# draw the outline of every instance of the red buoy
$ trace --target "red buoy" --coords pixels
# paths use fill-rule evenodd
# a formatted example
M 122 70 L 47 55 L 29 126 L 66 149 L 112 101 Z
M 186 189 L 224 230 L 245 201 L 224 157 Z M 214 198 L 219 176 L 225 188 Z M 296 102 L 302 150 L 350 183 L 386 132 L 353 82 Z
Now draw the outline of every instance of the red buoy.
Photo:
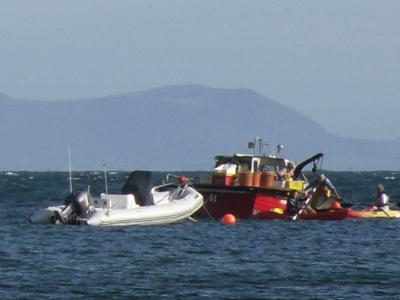
M 236 222 L 236 217 L 232 214 L 229 213 L 224 215 L 221 221 L 224 224 L 235 224 Z
M 189 180 L 186 176 L 179 176 L 178 179 L 178 184 L 181 186 L 183 186 L 187 184 Z

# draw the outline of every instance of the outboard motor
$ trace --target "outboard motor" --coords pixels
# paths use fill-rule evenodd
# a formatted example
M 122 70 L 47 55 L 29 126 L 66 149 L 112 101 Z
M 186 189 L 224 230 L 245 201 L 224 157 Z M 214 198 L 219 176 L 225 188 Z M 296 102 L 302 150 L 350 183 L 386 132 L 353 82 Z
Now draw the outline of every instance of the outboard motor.
M 65 207 L 59 215 L 59 221 L 64 224 L 80 224 L 80 218 L 86 218 L 90 211 L 91 204 L 89 198 L 89 196 L 87 192 L 74 191 L 74 192 L 68 195 L 64 202 Z

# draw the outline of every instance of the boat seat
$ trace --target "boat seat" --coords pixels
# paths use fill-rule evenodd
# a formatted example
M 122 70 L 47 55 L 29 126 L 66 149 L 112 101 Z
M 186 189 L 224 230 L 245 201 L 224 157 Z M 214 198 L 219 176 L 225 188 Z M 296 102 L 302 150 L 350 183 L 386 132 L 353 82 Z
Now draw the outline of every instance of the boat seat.
M 153 180 L 151 171 L 145 171 L 140 170 L 136 171 L 133 171 L 129 176 L 122 188 L 122 194 L 133 194 L 135 198 L 137 204 L 141 206 L 147 206 L 155 204 L 151 190 L 153 187 Z
M 110 194 L 100 193 L 100 199 L 105 200 L 106 206 L 106 207 L 110 208 L 125 209 L 129 209 L 134 208 L 139 206 L 136 204 L 134 195 L 132 194 L 121 195 L 117 194 Z

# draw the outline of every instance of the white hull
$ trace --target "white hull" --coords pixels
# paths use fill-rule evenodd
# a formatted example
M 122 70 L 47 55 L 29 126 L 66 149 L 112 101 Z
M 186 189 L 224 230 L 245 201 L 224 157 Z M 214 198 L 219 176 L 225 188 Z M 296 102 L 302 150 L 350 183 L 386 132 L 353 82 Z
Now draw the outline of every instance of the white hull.
M 108 195 L 102 194 L 100 198 L 95 198 L 91 200 L 92 204 L 91 209 L 86 217 L 78 219 L 79 224 L 85 224 L 93 226 L 112 226 L 135 225 L 146 225 L 174 223 L 189 217 L 195 212 L 203 206 L 203 196 L 191 187 L 180 188 L 164 186 L 152 188 L 152 193 L 155 204 L 147 206 L 139 206 L 135 204 L 133 195 Z M 31 222 L 37 224 L 47 224 L 56 223 L 57 215 L 61 213 L 66 206 L 62 206 L 51 207 L 41 210 L 34 214 L 30 219 Z
M 203 205 L 203 197 L 196 191 L 192 188 L 188 186 L 185 197 L 178 199 L 172 199 L 168 202 L 149 206 L 141 206 L 129 209 L 96 209 L 94 213 L 87 219 L 87 224 L 95 226 L 98 225 L 141 225 L 162 224 L 173 223 L 189 217 Z

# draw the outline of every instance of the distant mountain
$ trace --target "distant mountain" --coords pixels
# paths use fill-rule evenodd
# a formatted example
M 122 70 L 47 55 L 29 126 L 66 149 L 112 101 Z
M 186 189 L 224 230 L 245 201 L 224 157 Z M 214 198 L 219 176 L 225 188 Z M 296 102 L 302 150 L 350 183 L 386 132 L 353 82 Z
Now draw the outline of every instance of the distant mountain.
M 17 100 L 0 93 L 0 136 L 2 143 L 0 150 L 0 170 L 64 170 L 68 169 L 67 149 L 70 144 L 72 150 L 73 168 L 83 170 L 99 170 L 105 162 L 109 169 L 120 170 L 146 169 L 155 170 L 211 170 L 214 155 L 250 151 L 245 146 L 257 135 L 272 145 L 265 148 L 266 152 L 272 152 L 276 143 L 285 144 L 282 154 L 296 161 L 300 161 L 317 152 L 325 153 L 324 168 L 335 170 L 400 170 L 400 141 L 381 142 L 337 137 L 328 133 L 319 125 L 303 115 L 256 92 L 245 89 L 221 89 L 196 86 L 170 86 L 161 88 L 121 95 L 93 99 L 58 101 Z

